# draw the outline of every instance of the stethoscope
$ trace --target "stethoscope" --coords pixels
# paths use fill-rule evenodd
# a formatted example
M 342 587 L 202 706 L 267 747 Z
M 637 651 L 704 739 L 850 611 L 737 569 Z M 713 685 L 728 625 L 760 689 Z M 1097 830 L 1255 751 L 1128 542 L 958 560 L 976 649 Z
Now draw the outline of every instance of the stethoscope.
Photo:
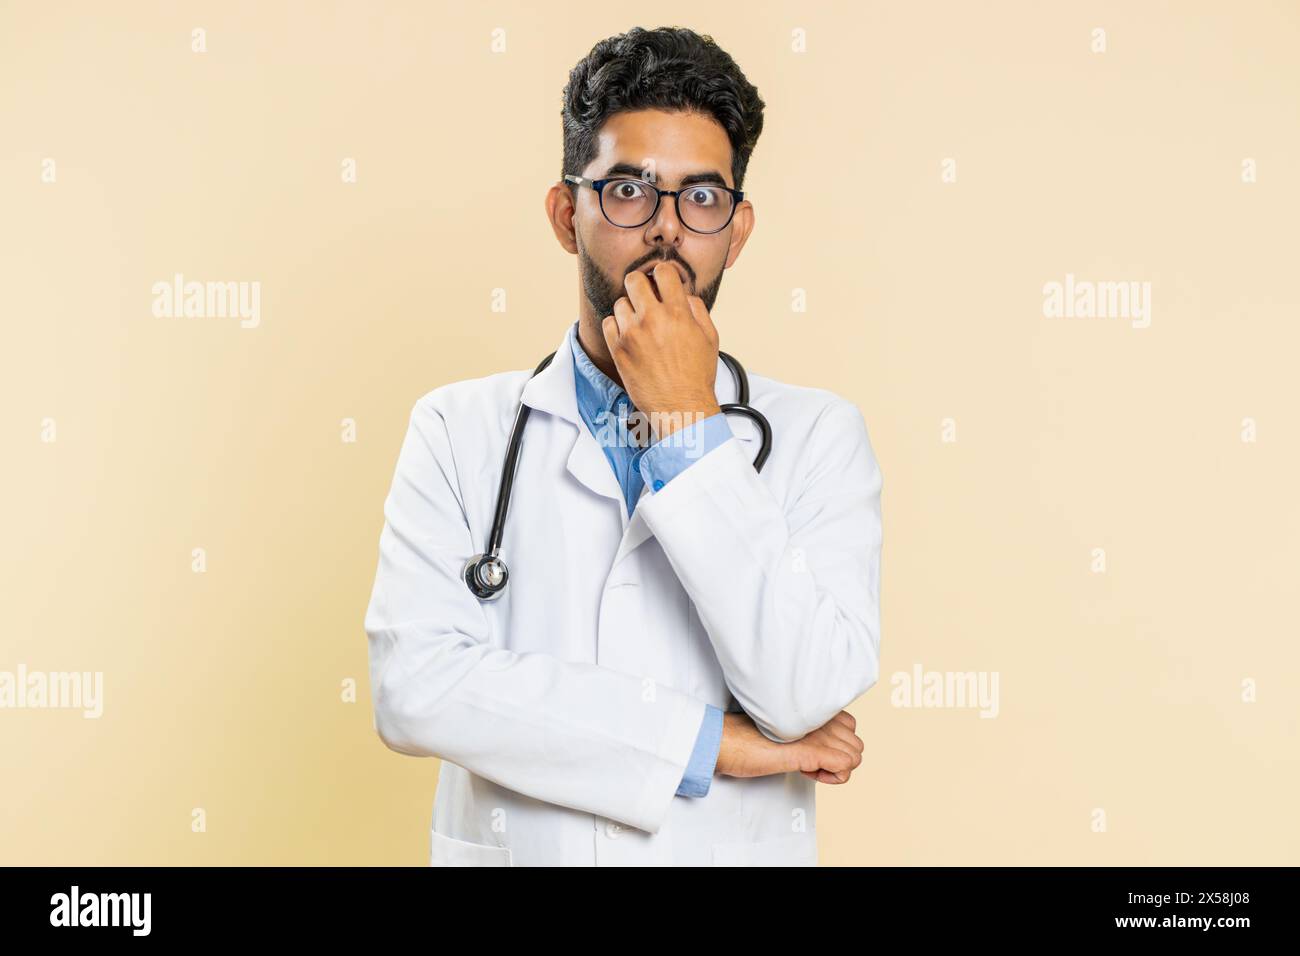
M 520 439 L 531 409 L 521 401 L 515 419 L 506 454 L 496 504 L 494 518 L 485 553 L 473 555 L 464 566 L 463 577 L 472 593 L 482 601 L 495 600 L 504 591 L 509 578 L 508 568 L 499 555 L 506 515 L 520 449 Z M 760 450 L 753 463 L 756 470 L 760 472 L 771 450 L 772 428 L 766 417 L 749 405 L 749 383 L 744 369 L 734 357 L 720 350 L 719 357 L 727 364 L 736 383 L 738 402 L 719 405 L 723 414 L 739 413 L 752 419 L 760 428 L 762 439 Z M 536 368 L 530 377 L 534 377 L 549 365 L 557 353 L 552 351 Z

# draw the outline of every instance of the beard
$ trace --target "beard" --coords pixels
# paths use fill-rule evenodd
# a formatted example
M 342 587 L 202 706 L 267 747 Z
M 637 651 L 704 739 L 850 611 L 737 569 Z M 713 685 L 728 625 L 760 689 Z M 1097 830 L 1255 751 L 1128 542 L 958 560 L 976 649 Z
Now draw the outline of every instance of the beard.
M 609 278 L 589 255 L 579 235 L 577 240 L 581 274 L 584 291 L 598 323 L 604 318 L 613 315 L 615 302 L 627 294 L 621 279 L 616 283 Z M 716 279 L 704 289 L 696 292 L 710 313 L 718 295 L 725 270 L 720 270 Z M 680 257 L 670 254 L 667 258 L 680 264 L 691 277 L 694 285 L 694 274 Z M 641 263 L 647 262 L 662 257 L 652 256 Z M 687 294 L 691 295 L 691 289 L 686 289 Z

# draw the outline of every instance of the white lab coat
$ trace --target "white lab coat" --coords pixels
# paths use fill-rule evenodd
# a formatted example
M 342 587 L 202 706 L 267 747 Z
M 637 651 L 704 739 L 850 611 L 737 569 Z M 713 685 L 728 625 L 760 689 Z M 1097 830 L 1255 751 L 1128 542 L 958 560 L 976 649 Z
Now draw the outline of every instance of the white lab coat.
M 816 865 L 815 782 L 797 772 L 748 779 L 715 775 L 705 798 L 676 796 L 707 705 L 747 712 L 770 739 L 792 742 L 821 725 L 878 681 L 881 472 L 857 406 L 824 389 L 794 386 L 750 373 L 750 402 L 773 426 L 773 448 L 761 474 L 751 467 L 762 437 L 748 417 L 729 415 L 733 437 L 689 465 L 658 492 L 646 489 L 629 521 L 618 480 L 577 408 L 569 325 L 552 364 L 530 380 L 531 368 L 443 385 L 416 401 L 385 505 L 376 579 L 366 617 L 375 726 L 386 746 L 403 754 L 441 757 L 431 832 L 433 865 Z M 510 569 L 509 585 L 498 601 L 482 603 L 461 578 L 466 558 L 485 549 L 511 427 L 520 399 L 530 407 L 500 553 Z M 719 359 L 715 389 L 720 404 L 737 400 L 731 372 Z

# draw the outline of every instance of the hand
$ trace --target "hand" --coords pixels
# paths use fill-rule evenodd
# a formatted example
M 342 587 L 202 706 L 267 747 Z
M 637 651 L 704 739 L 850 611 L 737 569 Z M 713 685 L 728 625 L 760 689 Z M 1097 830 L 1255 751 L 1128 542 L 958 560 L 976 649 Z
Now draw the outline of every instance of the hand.
M 601 328 L 623 384 L 637 410 L 648 416 L 655 442 L 683 427 L 721 411 L 714 390 L 718 357 L 718 333 L 700 296 L 687 295 L 675 265 L 661 260 L 652 271 L 659 296 L 646 275 L 635 271 L 624 277 L 627 295 L 615 301 L 614 314 L 603 319 Z
M 864 744 L 855 732 L 856 721 L 847 711 L 840 711 L 825 724 L 794 742 L 778 743 L 765 736 L 746 713 L 724 713 L 723 737 L 715 769 L 716 773 L 740 777 L 755 777 L 797 770 L 817 782 L 836 784 L 847 782 L 851 774 L 861 763 Z

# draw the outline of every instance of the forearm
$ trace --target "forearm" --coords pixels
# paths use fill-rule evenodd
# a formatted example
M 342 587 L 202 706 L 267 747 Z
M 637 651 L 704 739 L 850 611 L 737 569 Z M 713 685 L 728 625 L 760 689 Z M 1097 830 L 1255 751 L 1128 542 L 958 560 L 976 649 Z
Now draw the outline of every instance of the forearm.
M 383 623 L 381 611 L 368 618 L 375 728 L 387 746 L 401 753 L 445 759 L 497 784 L 540 800 L 583 810 L 654 833 L 661 825 L 685 770 L 705 711 L 705 702 L 661 685 L 648 696 L 641 678 L 591 664 L 562 661 L 544 653 L 519 654 L 490 646 L 463 633 L 426 622 Z
M 733 694 L 763 732 L 773 740 L 795 740 L 823 724 L 876 682 L 879 671 L 879 476 L 864 435 L 838 459 L 813 464 L 814 478 L 788 517 L 734 441 L 729 441 L 700 459 L 643 506 L 646 520 L 698 611 Z

